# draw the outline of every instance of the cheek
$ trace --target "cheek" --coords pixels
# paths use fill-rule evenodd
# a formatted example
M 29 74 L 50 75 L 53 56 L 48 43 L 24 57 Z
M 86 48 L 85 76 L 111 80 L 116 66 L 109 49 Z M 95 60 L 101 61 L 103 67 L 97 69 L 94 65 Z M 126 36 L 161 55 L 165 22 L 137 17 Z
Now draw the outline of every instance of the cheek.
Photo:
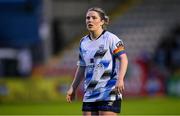
M 97 26 L 101 26 L 102 22 L 101 24 L 101 21 L 96 21 L 94 24 Z
M 89 20 L 85 20 L 86 25 L 88 21 Z

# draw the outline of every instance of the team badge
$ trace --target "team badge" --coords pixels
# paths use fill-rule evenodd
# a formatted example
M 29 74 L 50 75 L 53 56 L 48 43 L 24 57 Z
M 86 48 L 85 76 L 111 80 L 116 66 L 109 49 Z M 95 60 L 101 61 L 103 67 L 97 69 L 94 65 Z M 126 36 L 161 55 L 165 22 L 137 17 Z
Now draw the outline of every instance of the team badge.
M 119 41 L 116 45 L 117 48 L 124 47 L 124 45 L 122 41 Z
M 104 50 L 104 45 L 100 45 L 99 48 L 99 52 L 103 52 Z

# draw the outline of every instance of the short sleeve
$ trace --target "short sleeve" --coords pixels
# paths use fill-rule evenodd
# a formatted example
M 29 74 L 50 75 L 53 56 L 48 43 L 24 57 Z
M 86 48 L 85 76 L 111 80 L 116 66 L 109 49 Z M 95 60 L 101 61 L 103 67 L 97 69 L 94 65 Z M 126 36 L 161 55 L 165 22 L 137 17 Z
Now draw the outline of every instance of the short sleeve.
M 77 64 L 79 66 L 86 66 L 83 56 L 81 47 L 79 47 L 79 58 Z
M 114 56 L 119 56 L 125 53 L 125 47 L 123 41 L 116 36 L 113 37 L 111 43 L 112 41 L 111 46 L 111 52 L 112 52 Z

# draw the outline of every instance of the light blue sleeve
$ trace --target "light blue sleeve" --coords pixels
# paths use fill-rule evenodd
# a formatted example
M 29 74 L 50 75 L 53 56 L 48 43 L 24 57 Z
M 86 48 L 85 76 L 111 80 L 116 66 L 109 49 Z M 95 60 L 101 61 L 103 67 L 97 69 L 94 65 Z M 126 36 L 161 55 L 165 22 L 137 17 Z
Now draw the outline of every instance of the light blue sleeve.
M 86 64 L 83 57 L 81 46 L 79 48 L 79 59 L 77 63 L 78 66 L 86 66 Z
M 114 36 L 116 35 L 112 36 L 111 41 L 111 53 L 112 51 L 113 55 L 117 56 L 121 56 L 120 55 L 125 53 L 125 49 L 123 41 L 116 36 Z

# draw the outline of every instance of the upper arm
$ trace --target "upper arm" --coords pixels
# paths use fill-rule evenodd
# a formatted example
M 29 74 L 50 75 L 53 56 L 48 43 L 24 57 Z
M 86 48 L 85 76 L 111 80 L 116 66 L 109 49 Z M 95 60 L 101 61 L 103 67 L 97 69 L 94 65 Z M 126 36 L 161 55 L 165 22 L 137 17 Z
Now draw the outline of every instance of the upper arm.
M 111 45 L 110 46 L 112 54 L 117 57 L 122 56 L 120 55 L 125 54 L 125 47 L 123 41 L 116 36 L 114 36 L 111 40 Z
M 83 51 L 81 47 L 81 43 L 79 49 L 79 58 L 77 64 L 79 66 L 86 66 L 85 61 L 83 57 Z
M 85 66 L 78 66 L 77 69 L 76 76 L 79 78 L 83 78 L 84 76 L 85 70 Z
M 79 66 L 80 73 L 81 72 L 85 72 L 85 66 Z
M 120 55 L 119 54 L 118 59 L 122 61 L 123 60 L 124 62 L 124 60 L 128 61 L 128 58 L 126 54 L 125 53 Z

